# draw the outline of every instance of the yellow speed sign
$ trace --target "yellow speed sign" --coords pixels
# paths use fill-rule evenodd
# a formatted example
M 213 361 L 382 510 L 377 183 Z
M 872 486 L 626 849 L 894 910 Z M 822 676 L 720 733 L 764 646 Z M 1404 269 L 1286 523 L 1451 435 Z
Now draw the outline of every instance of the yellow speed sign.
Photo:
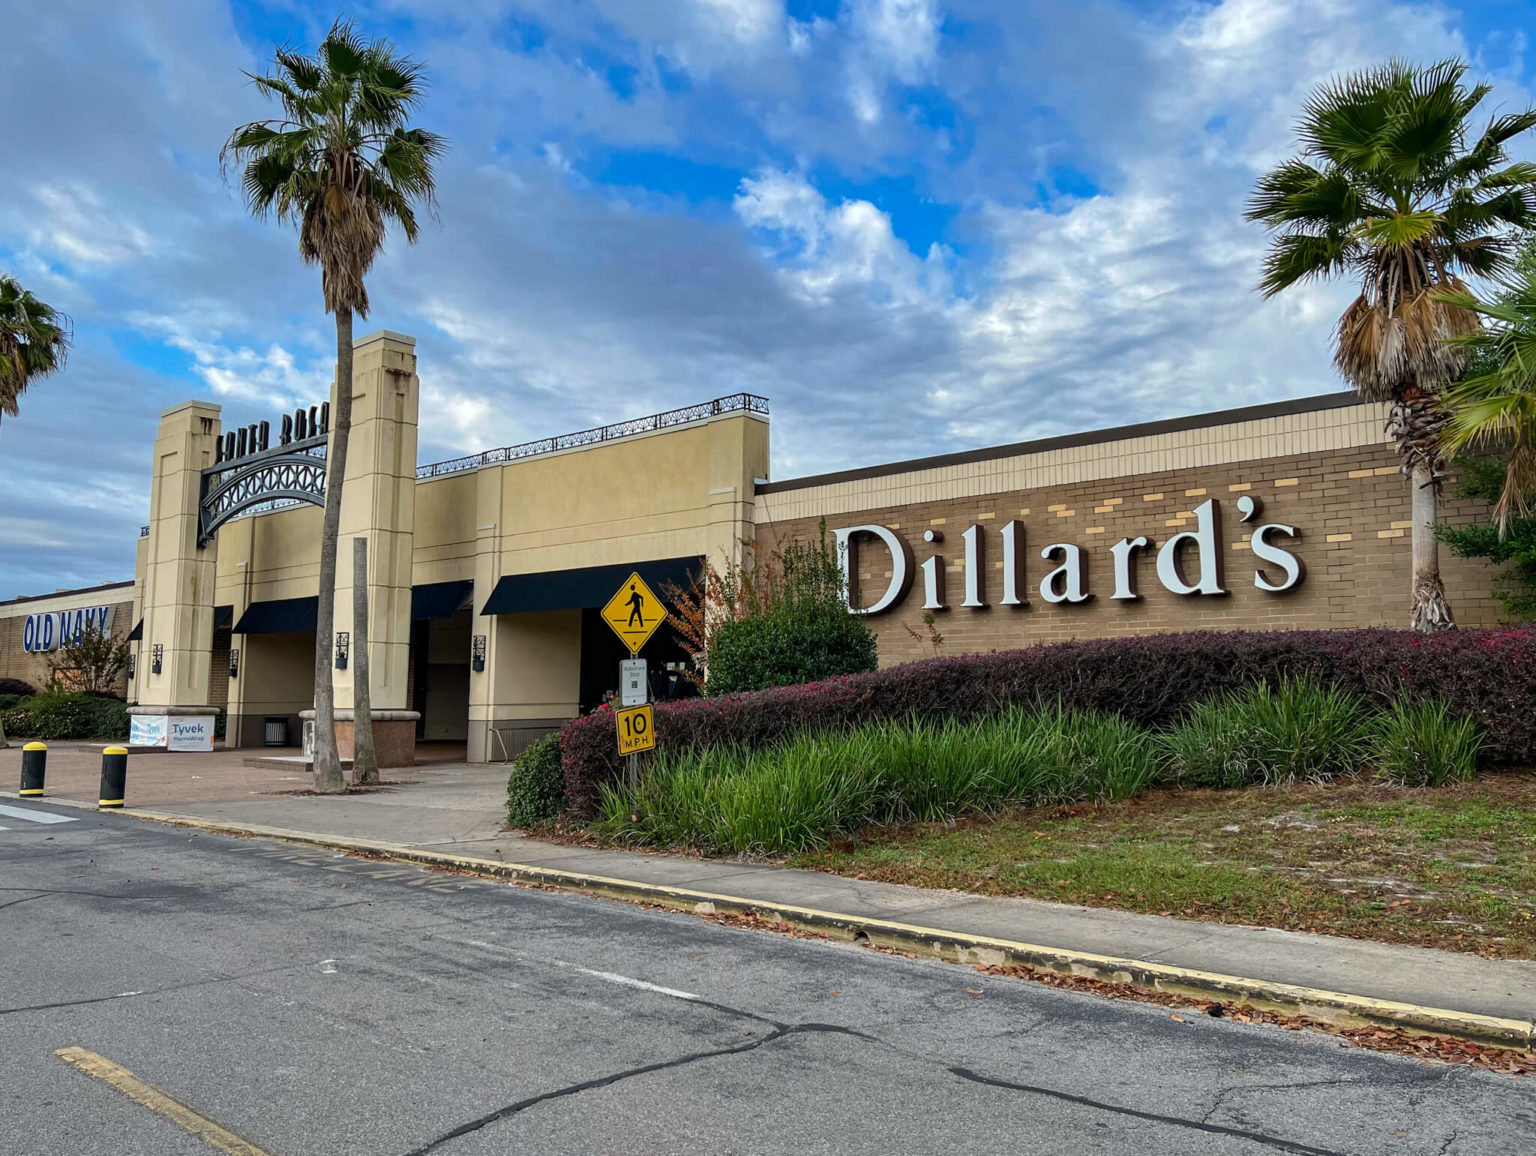
M 617 727 L 618 751 L 621 757 L 655 748 L 653 709 L 649 703 L 639 706 L 617 710 L 615 714 Z

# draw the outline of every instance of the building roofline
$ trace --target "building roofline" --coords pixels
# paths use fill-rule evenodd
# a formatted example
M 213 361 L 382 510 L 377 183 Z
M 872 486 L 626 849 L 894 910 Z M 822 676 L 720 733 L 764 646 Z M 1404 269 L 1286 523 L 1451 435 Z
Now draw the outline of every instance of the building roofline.
M 83 594 L 107 591 L 133 587 L 136 581 L 131 580 L 67 590 L 60 590 L 45 594 L 26 596 L 20 596 L 7 600 L 0 601 L 0 607 L 11 606 L 17 604 L 69 597 Z
M 756 484 L 756 494 L 768 494 L 894 475 L 923 470 L 1026 455 L 1231 424 L 1366 404 L 1352 391 L 1339 392 L 1097 430 L 978 449 L 931 456 L 780 481 Z

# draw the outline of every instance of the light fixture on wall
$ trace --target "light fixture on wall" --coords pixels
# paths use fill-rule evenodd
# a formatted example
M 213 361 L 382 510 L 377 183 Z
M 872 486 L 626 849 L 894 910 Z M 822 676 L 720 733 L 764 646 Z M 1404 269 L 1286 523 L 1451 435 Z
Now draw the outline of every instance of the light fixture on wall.
M 126 659 L 126 676 L 129 683 L 132 683 L 135 677 L 136 667 L 136 654 L 130 653 Z
M 484 671 L 486 658 L 487 639 L 485 635 L 478 634 L 473 636 L 472 645 L 472 670 L 478 672 Z
M 232 681 L 238 678 L 240 658 L 240 650 L 237 648 L 232 648 L 229 653 L 229 677 Z
M 336 632 L 335 637 L 335 668 L 339 670 L 347 670 L 350 641 L 350 634 L 346 632 Z
M 157 675 L 162 673 L 163 669 L 164 644 L 153 644 L 152 650 L 151 673 Z

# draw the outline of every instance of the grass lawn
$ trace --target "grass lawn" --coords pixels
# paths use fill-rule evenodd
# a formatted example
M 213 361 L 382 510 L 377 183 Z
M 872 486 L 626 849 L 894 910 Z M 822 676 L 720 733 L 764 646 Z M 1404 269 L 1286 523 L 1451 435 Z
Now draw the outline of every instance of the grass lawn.
M 871 879 L 1129 910 L 1400 942 L 1502 957 L 1536 958 L 1536 771 L 1486 776 L 1453 788 L 1408 790 L 1348 779 L 1329 785 L 1218 791 L 1159 788 L 1122 803 L 1015 811 L 951 823 L 866 832 L 859 838 L 788 859 L 789 865 Z

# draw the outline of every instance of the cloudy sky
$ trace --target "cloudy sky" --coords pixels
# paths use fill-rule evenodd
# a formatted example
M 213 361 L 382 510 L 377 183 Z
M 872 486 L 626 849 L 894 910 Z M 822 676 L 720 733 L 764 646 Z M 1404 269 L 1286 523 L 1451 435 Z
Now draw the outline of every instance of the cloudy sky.
M 433 87 L 418 122 L 451 138 L 440 176 L 440 217 L 413 247 L 393 243 L 370 283 L 375 310 L 359 334 L 386 327 L 417 336 L 423 389 L 421 459 L 427 462 L 748 390 L 772 398 L 775 478 L 1340 389 L 1326 346 L 1347 289 L 1323 286 L 1264 304 L 1252 290 L 1263 236 L 1240 219 L 1255 174 L 1290 152 L 1290 122 L 1309 88 L 1334 73 L 1400 55 L 1419 60 L 1464 55 L 1506 108 L 1531 99 L 1530 1 L 1198 0 L 370 0 L 348 9 L 369 33 L 387 35 L 429 64 Z M 304 3 L 212 0 L 1 0 L 0 84 L 7 115 L 0 172 L 0 265 L 75 319 L 77 346 L 65 373 L 27 394 L 22 419 L 0 425 L 0 598 L 131 576 L 136 529 L 146 518 L 150 445 L 159 410 L 193 396 L 215 401 L 236 425 L 322 398 L 335 334 L 291 232 L 249 220 L 218 170 L 218 148 L 234 124 L 266 114 L 241 70 L 262 70 L 277 41 L 312 48 L 338 10 Z

